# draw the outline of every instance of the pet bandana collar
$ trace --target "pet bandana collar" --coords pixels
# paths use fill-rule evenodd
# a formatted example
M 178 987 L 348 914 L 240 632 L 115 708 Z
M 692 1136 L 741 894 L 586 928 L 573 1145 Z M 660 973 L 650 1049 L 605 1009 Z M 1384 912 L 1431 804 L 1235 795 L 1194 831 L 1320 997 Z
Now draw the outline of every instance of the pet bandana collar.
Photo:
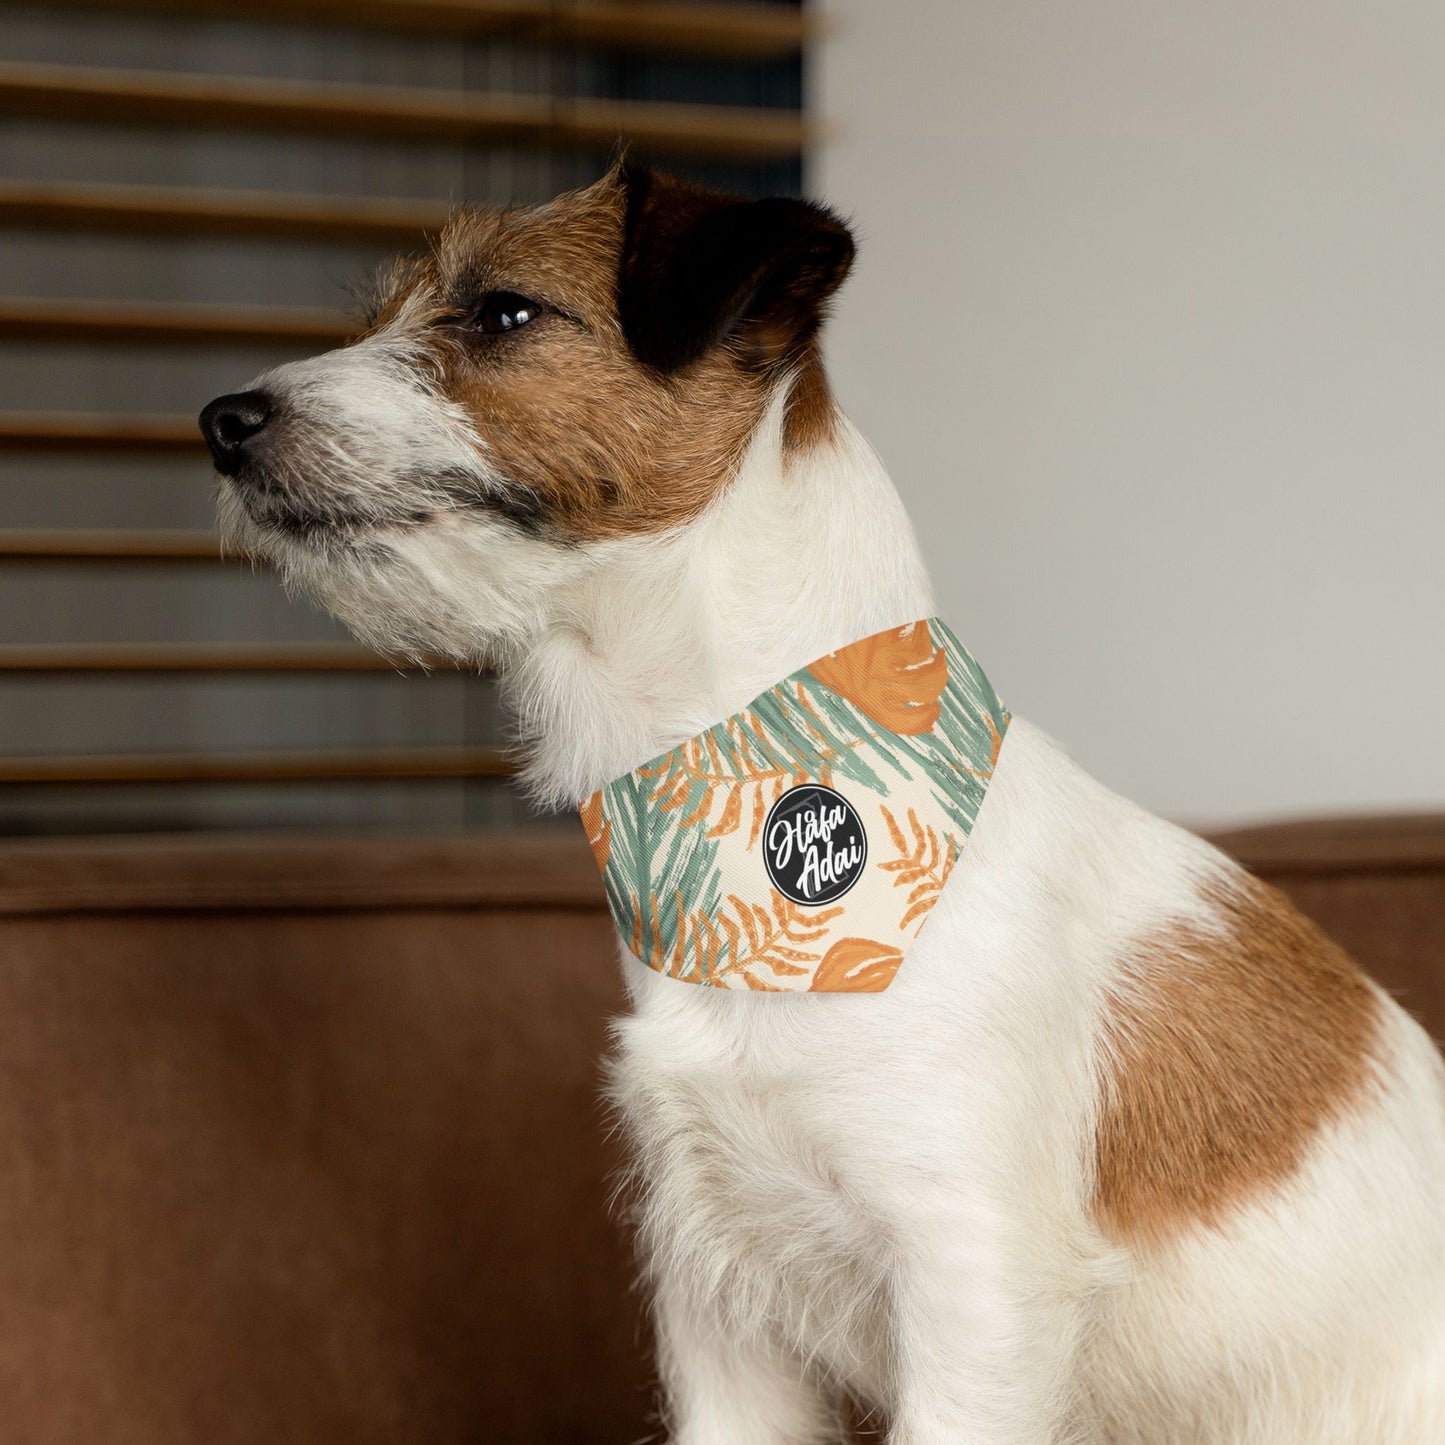
M 946 884 L 982 804 L 1010 718 L 980 668 L 944 624 L 931 618 L 867 637 L 811 663 L 759 695 L 748 707 L 609 784 L 582 804 L 581 813 L 617 927 L 639 960 L 668 977 L 704 986 L 775 991 L 874 992 L 886 989 Z

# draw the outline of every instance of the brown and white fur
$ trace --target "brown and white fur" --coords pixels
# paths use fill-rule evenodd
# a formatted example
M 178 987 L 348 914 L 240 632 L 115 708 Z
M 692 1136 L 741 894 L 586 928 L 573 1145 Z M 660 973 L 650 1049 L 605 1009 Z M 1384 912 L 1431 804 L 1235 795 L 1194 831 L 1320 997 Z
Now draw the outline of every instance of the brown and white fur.
M 800 1445 L 834 1439 L 843 1393 L 876 1409 L 895 1445 L 1418 1445 L 1445 1437 L 1445 1076 L 1425 1033 L 1283 900 L 1203 842 L 1108 793 L 1025 721 L 1014 721 L 962 863 L 892 986 L 880 996 L 719 993 L 658 976 L 621 949 L 634 1012 L 618 1024 L 614 1093 L 635 1150 L 669 1428 L 675 1445 Z M 352 346 L 272 372 L 207 411 L 226 531 L 384 650 L 495 664 L 529 750 L 528 781 L 542 799 L 568 804 L 727 715 L 802 663 L 935 609 L 909 523 L 877 457 L 830 401 L 815 342 L 823 307 L 852 260 L 848 232 L 832 214 L 797 201 L 741 202 L 622 166 L 593 187 L 534 210 L 459 214 L 431 255 L 398 272 L 368 333 Z

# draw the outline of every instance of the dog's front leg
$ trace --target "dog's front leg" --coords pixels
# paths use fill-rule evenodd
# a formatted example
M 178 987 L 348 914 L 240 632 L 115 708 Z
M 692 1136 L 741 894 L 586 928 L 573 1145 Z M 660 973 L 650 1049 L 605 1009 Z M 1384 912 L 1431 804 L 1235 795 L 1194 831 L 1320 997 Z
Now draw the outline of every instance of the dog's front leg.
M 802 1360 L 765 1338 L 751 1337 L 723 1318 L 715 1306 L 691 1298 L 680 1282 L 663 1280 L 656 1291 L 654 1312 L 669 1445 L 831 1445 L 840 1438 L 837 1417 L 808 1373 Z
M 894 1278 L 895 1381 L 890 1445 L 1086 1445 L 1095 1439 L 1084 1422 L 1071 1414 L 1072 1380 L 1080 1314 L 1079 1306 L 1021 1231 L 1011 1240 L 996 1220 L 965 1211 L 941 1211 L 926 1225 L 914 1220 L 907 1254 L 898 1261 Z

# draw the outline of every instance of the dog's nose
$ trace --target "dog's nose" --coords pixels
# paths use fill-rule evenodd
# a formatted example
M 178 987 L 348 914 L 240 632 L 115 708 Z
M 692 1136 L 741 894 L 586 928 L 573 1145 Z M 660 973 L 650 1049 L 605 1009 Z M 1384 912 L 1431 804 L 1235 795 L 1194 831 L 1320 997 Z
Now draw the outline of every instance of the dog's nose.
M 249 391 L 225 395 L 210 402 L 200 413 L 199 424 L 219 472 L 227 476 L 235 475 L 241 467 L 246 443 L 265 427 L 273 412 L 272 398 L 262 391 Z

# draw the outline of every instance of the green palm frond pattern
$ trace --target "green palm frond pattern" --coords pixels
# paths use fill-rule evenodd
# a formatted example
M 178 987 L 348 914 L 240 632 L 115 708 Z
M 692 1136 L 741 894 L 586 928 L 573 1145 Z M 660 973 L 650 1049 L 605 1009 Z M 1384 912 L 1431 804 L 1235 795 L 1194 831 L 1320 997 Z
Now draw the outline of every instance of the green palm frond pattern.
M 1010 717 L 979 666 L 947 627 L 932 619 L 866 638 L 793 673 L 737 713 L 611 783 L 585 805 L 611 911 L 621 933 L 644 963 L 673 977 L 712 986 L 772 989 L 884 987 L 909 938 L 894 942 L 930 910 L 982 807 Z M 943 867 L 936 887 L 924 887 L 922 865 L 878 855 L 879 882 L 867 905 L 845 898 L 826 912 L 787 901 L 770 884 L 757 844 L 768 810 L 788 790 L 811 782 L 844 792 L 882 840 L 903 838 L 899 819 L 911 819 L 918 840 Z M 892 885 L 907 881 L 914 890 L 886 929 L 879 929 L 878 909 L 898 897 Z M 850 945 L 829 965 L 829 948 Z M 846 977 L 870 980 L 819 983 Z
M 799 675 L 804 690 L 840 735 L 866 736 L 868 748 L 908 775 L 927 777 L 939 804 L 965 836 L 972 828 L 985 795 L 1010 716 L 981 668 L 946 625 L 935 618 L 926 623 L 934 643 L 943 648 L 948 664 L 948 680 L 939 697 L 939 718 L 932 728 L 918 736 L 890 731 L 868 718 L 856 704 L 827 686 L 806 668 Z
M 674 818 L 649 802 L 650 790 L 645 786 L 625 787 L 637 775 L 630 775 L 604 790 L 604 812 L 610 824 L 610 861 L 602 874 L 611 912 L 637 956 L 647 962 L 670 956 L 681 924 L 680 906 L 716 914 L 719 902 L 720 878 L 716 860 L 717 846 L 701 829 L 675 826 Z

